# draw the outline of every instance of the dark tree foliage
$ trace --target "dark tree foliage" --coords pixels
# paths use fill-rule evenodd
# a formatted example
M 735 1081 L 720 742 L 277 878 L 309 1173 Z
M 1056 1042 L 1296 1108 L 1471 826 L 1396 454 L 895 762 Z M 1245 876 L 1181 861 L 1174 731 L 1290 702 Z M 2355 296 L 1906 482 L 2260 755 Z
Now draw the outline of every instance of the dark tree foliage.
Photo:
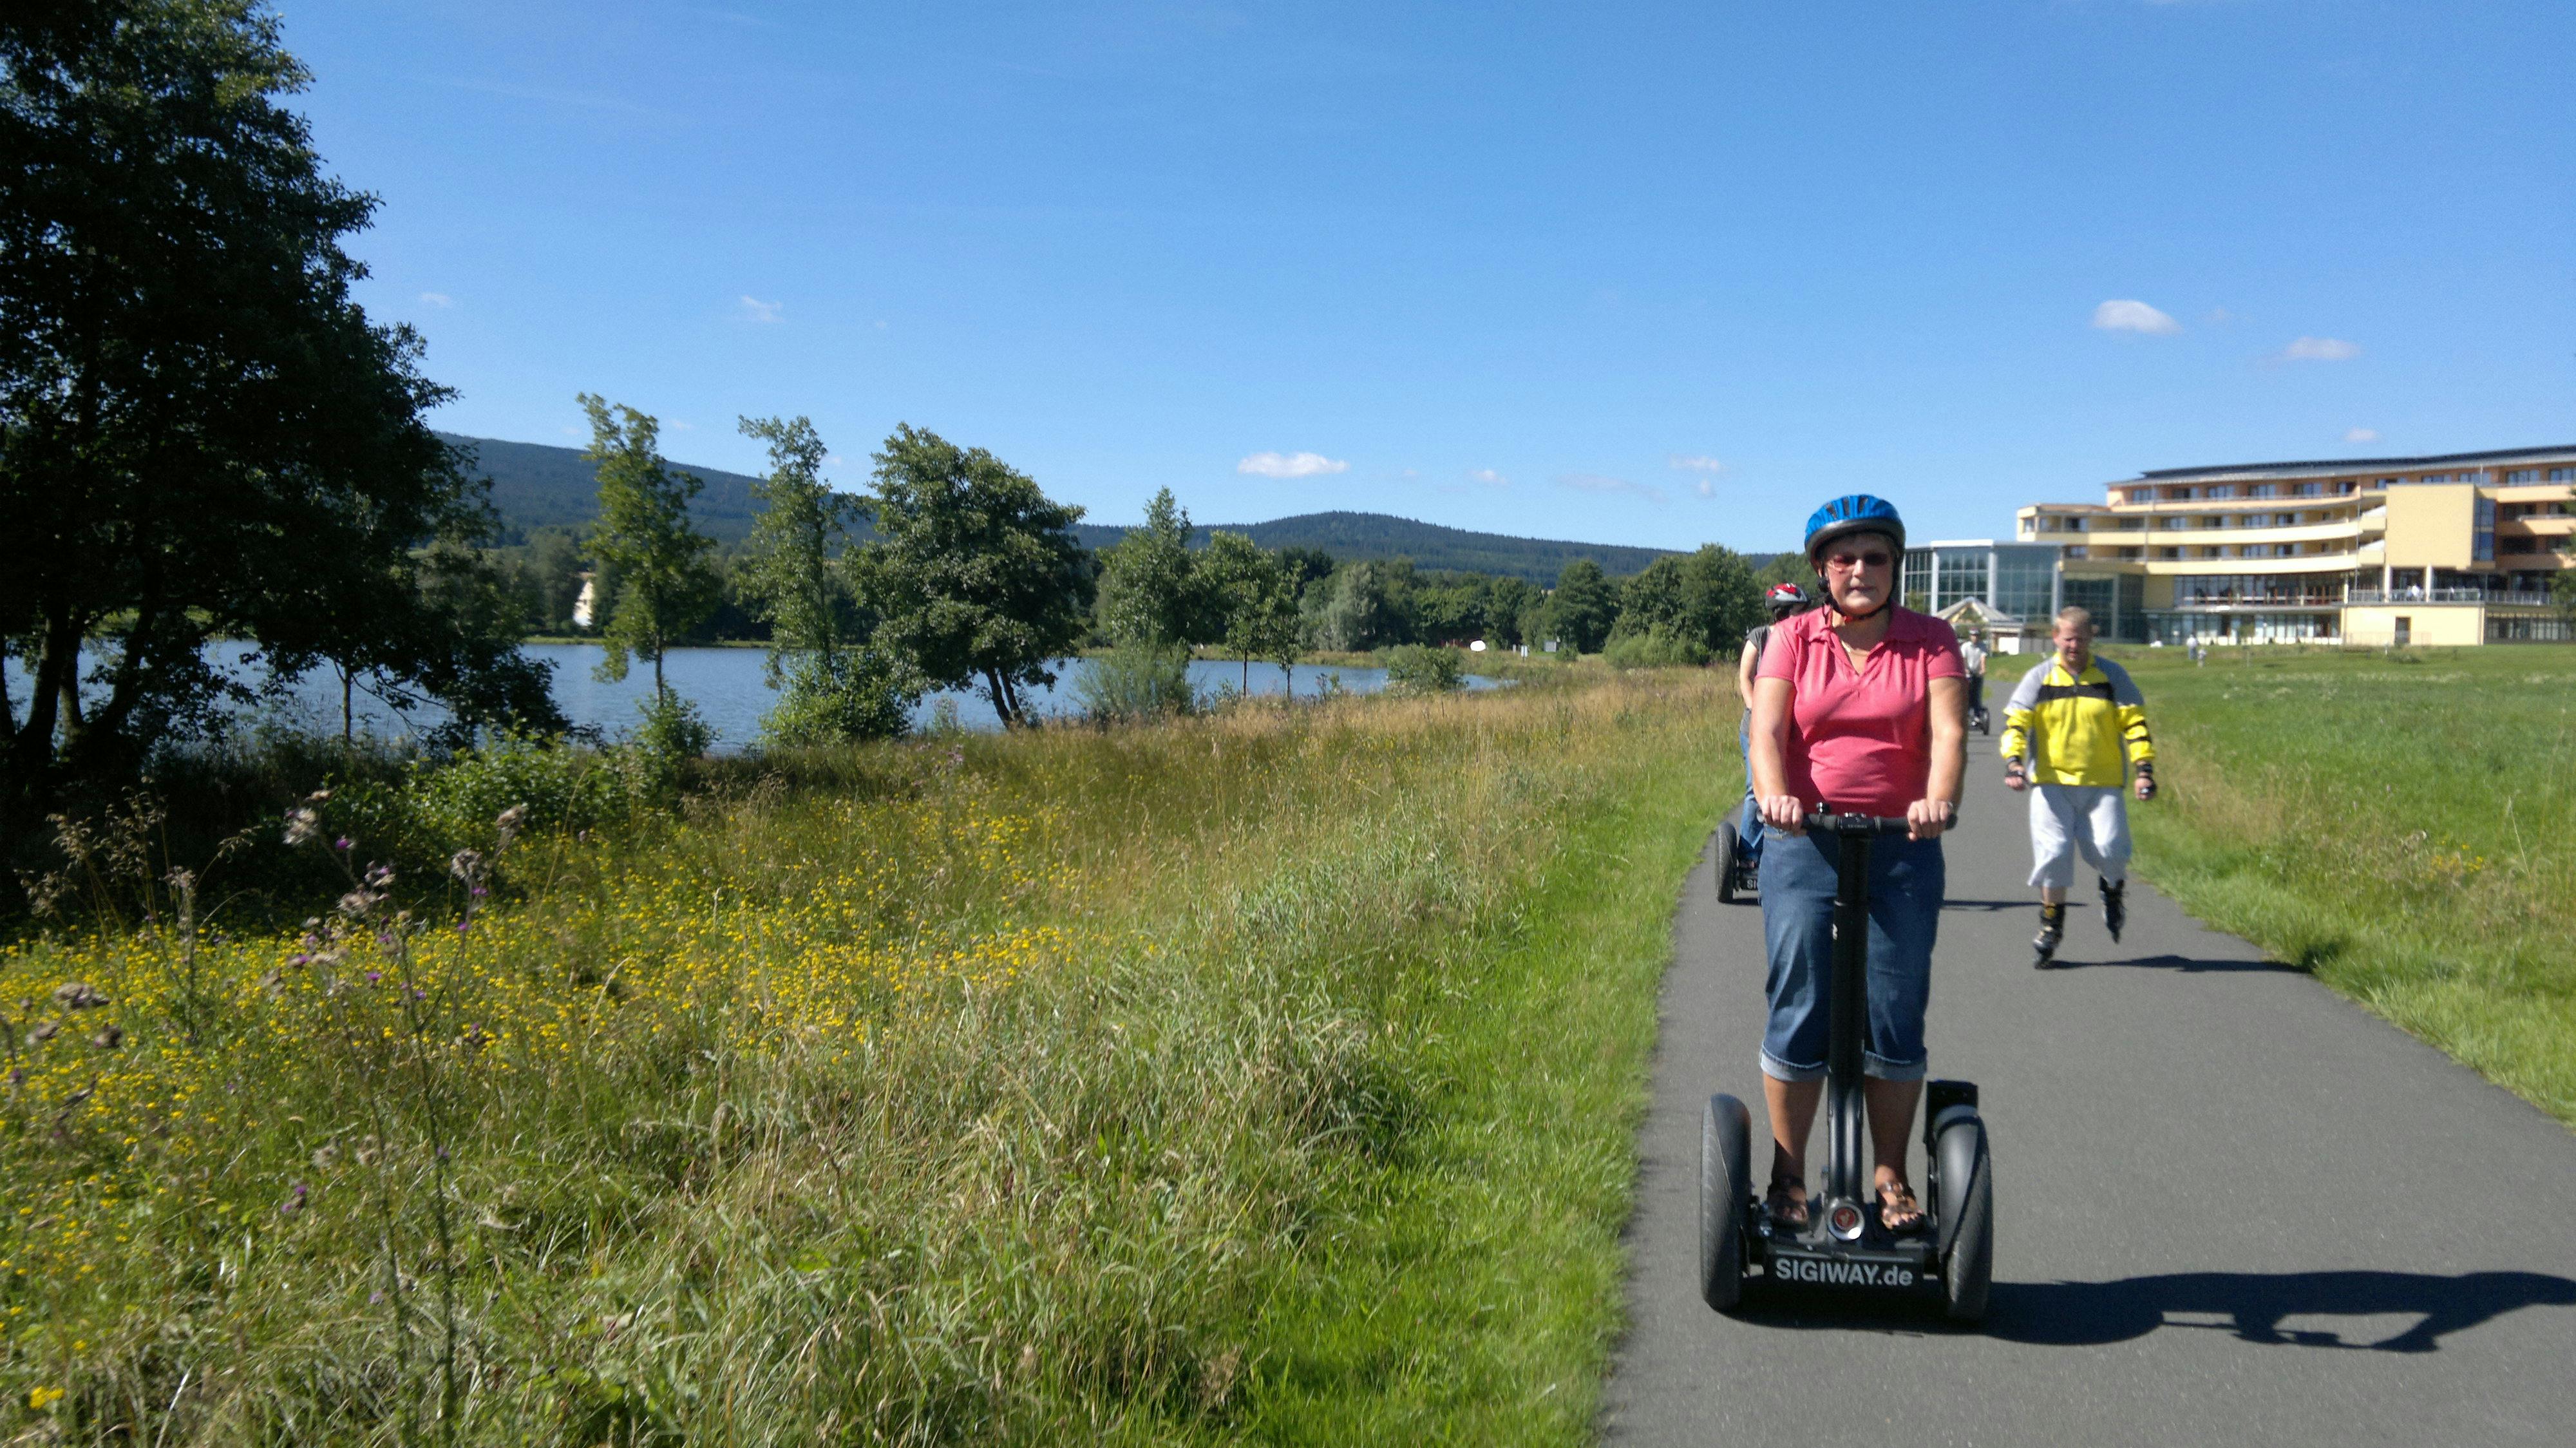
M 1542 612 L 1543 636 L 1558 638 L 1563 646 L 1585 654 L 1600 651 L 1618 614 L 1619 589 L 1609 581 L 1599 564 L 1587 558 L 1574 560 L 1565 567 Z
M 1765 616 L 1753 571 L 1738 553 L 1711 543 L 1688 555 L 1667 555 L 1626 581 L 1621 590 L 1621 612 L 1613 632 L 1619 636 L 1640 635 L 1659 630 L 1708 654 L 1730 653 L 1740 648 L 1744 635 Z
M 482 496 L 422 415 L 450 394 L 417 371 L 421 342 L 407 327 L 373 325 L 349 294 L 363 270 L 340 243 L 367 224 L 376 201 L 323 175 L 303 118 L 278 103 L 307 82 L 303 68 L 279 47 L 275 21 L 249 0 L 17 0 L 0 11 L 0 447 L 0 516 L 8 519 L 7 568 L 0 568 L 0 638 L 26 668 L 29 696 L 0 711 L 0 754 L 12 833 L 65 779 L 129 777 L 153 742 L 201 728 L 246 691 L 207 664 L 203 647 L 215 637 L 249 638 L 286 673 L 328 661 L 443 698 L 469 718 L 557 722 L 539 671 L 510 646 L 520 621 L 462 551 L 492 527 Z
M 857 596 L 879 619 L 875 639 L 891 658 L 906 661 L 930 688 L 982 684 L 1005 725 L 1027 722 L 1026 688 L 1053 684 L 1052 662 L 1068 653 L 1083 635 L 1095 587 L 1090 556 L 1070 532 L 1083 509 L 1054 503 L 1032 481 L 983 449 L 962 449 L 935 434 L 903 425 L 877 455 L 872 499 L 877 537 L 845 555 Z

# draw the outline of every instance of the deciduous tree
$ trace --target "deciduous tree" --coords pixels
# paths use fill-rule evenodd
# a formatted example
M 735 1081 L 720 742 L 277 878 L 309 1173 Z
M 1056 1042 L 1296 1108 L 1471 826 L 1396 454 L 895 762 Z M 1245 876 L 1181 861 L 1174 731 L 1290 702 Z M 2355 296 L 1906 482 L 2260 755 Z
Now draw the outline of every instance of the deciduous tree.
M 285 678 L 331 659 L 472 710 L 558 724 L 538 670 L 506 638 L 458 633 L 502 621 L 439 599 L 428 543 L 467 547 L 490 533 L 484 495 L 424 419 L 450 393 L 419 373 L 420 340 L 407 328 L 374 324 L 350 295 L 364 269 L 341 245 L 369 222 L 376 200 L 323 175 L 304 120 L 280 102 L 306 85 L 306 72 L 279 44 L 275 20 L 247 0 L 101 0 L 0 7 L 0 364 L 0 517 L 8 518 L 8 559 L 0 571 L 0 645 L 27 662 L 31 698 L 0 708 L 0 766 L 13 835 L 66 778 L 129 778 L 152 741 L 202 728 L 252 691 L 211 664 L 205 646 L 221 636 L 251 640 Z
M 769 683 L 784 693 L 763 728 L 774 743 L 800 745 L 900 735 L 919 691 L 888 658 L 857 634 L 863 621 L 836 564 L 845 547 L 849 521 L 864 512 L 858 499 L 833 490 L 820 474 L 828 451 L 807 417 L 742 419 L 740 430 L 769 444 L 771 470 L 751 488 L 761 508 L 745 546 L 737 581 L 745 598 L 772 629 L 764 668 Z
M 872 507 L 878 537 L 845 556 L 859 600 L 879 616 L 874 638 L 934 688 L 981 683 L 1006 726 L 1027 721 L 1026 689 L 1054 683 L 1052 664 L 1082 637 L 1095 586 L 1089 556 L 1070 531 L 1083 510 L 1048 500 L 1035 483 L 983 449 L 962 449 L 935 434 L 904 425 L 876 453 Z
M 586 392 L 578 396 L 592 426 L 592 444 L 582 454 L 597 470 L 600 512 L 592 534 L 592 553 L 616 584 L 602 638 L 606 654 L 597 672 L 605 681 L 625 678 L 631 655 L 652 663 L 656 700 L 667 694 L 662 660 L 669 646 L 712 612 L 718 600 L 718 578 L 710 558 L 714 544 L 689 523 L 688 504 L 704 486 L 696 475 L 671 469 L 658 452 L 658 419 Z

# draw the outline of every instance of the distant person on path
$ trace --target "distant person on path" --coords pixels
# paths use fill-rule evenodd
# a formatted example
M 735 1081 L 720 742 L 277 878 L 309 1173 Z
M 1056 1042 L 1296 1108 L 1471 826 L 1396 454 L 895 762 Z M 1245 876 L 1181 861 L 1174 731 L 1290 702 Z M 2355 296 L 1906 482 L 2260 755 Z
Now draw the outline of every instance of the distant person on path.
M 1984 642 L 1985 634 L 1983 628 L 1973 628 L 1960 650 L 1966 672 L 1967 710 L 1970 718 L 1984 708 L 1983 694 L 1989 654 Z
M 1749 745 L 1757 669 L 1765 646 L 1774 627 L 1792 615 L 1805 611 L 1813 601 L 1805 589 L 1792 581 L 1773 584 L 1765 592 L 1765 603 L 1772 621 L 1748 630 L 1739 658 L 1738 672 L 1739 696 L 1745 706 L 1739 727 L 1740 758 L 1745 766 L 1745 791 L 1738 833 L 1740 854 L 1758 871 L 1764 833 L 1750 766 Z
M 2048 968 L 2063 937 L 2066 905 L 2078 854 L 2098 872 L 2102 918 L 2115 943 L 2125 925 L 2125 870 L 2131 851 L 2124 793 L 2133 764 L 2135 795 L 2142 803 L 2154 797 L 2153 750 L 2142 694 L 2121 666 L 2092 656 L 2093 624 L 2088 610 L 2070 606 L 2055 616 L 2053 656 L 2028 671 L 2008 703 L 2001 748 L 2008 787 L 2019 792 L 2035 782 L 2029 823 L 2035 865 L 2028 882 L 2041 892 L 2041 928 L 2034 940 L 2035 968 Z
M 1825 593 L 1825 605 L 1772 626 L 1756 672 L 1749 760 L 1766 838 L 1760 885 L 1768 960 L 1768 1019 L 1760 1058 L 1775 1149 L 1765 1202 L 1774 1222 L 1798 1230 L 1810 1220 L 1803 1156 L 1826 1077 L 1834 901 L 1840 840 L 1805 832 L 1805 816 L 1819 809 L 1907 819 L 1907 837 L 1877 841 L 1871 853 L 1867 1036 L 1863 1084 L 1881 1220 L 1892 1231 L 1918 1228 L 1924 1213 L 1905 1175 L 1907 1148 L 1927 1066 L 1924 1032 L 1931 958 L 1946 882 L 1941 836 L 1954 820 L 1964 772 L 1964 669 L 1953 630 L 1938 618 L 1899 607 L 1893 602 L 1906 531 L 1896 510 L 1881 499 L 1857 494 L 1829 502 L 1809 519 L 1805 554 Z

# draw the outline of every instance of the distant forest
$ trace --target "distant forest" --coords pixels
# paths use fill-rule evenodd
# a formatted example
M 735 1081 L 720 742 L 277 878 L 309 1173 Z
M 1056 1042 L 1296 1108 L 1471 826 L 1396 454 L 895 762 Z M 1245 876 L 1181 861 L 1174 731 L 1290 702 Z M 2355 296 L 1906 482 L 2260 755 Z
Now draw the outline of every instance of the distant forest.
M 1267 549 L 1296 548 L 1319 550 L 1339 561 L 1411 561 L 1419 570 L 1509 576 L 1543 587 L 1553 585 L 1568 562 L 1589 557 L 1611 576 L 1638 574 L 1672 550 L 1514 537 L 1459 529 L 1380 514 L 1334 511 L 1248 524 L 1222 523 L 1196 528 L 1192 545 L 1203 545 L 1212 529 L 1241 533 Z M 505 528 L 504 543 L 528 546 L 549 529 L 571 534 L 597 516 L 597 485 L 592 466 L 573 448 L 440 434 L 446 441 L 474 450 Z M 674 463 L 706 483 L 689 510 L 696 527 L 723 546 L 737 545 L 748 535 L 756 509 L 750 490 L 755 478 L 717 469 Z M 1081 542 L 1096 550 L 1116 544 L 1129 530 L 1124 526 L 1084 523 L 1074 529 Z M 853 531 L 859 541 L 874 536 L 863 524 Z M 1764 556 L 1749 555 L 1758 568 Z

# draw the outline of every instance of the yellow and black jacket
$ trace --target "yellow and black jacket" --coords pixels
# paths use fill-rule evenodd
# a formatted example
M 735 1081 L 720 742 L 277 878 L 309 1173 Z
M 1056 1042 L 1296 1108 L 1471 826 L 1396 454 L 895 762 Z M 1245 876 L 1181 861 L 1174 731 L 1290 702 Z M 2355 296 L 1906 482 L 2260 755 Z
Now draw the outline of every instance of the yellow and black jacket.
M 2053 656 L 2027 672 L 2008 702 L 2000 751 L 2007 760 L 2028 755 L 2029 778 L 2036 783 L 2117 788 L 2126 783 L 2128 763 L 2145 764 L 2154 756 L 2142 695 L 2121 666 L 2096 658 L 2076 677 Z

